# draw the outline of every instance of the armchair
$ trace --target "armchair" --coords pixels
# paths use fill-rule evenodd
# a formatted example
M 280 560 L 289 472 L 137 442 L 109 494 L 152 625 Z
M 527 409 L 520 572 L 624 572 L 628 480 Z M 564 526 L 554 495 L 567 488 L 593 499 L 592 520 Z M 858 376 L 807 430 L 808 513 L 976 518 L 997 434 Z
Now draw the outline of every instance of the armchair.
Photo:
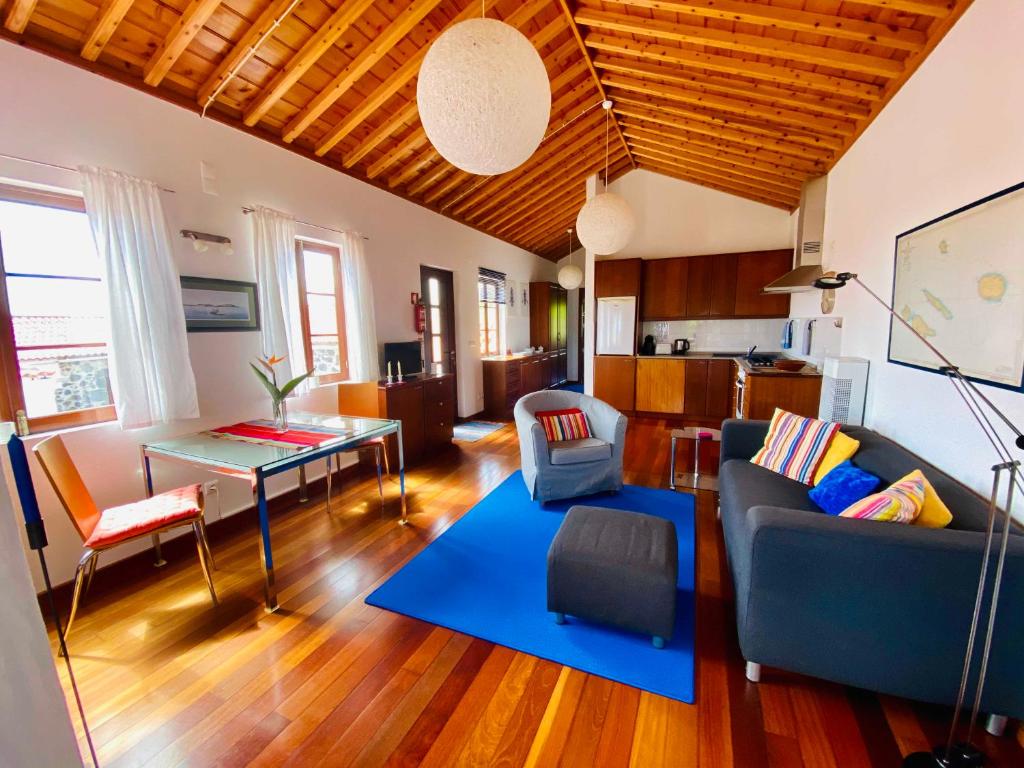
M 613 407 L 592 397 L 570 391 L 546 390 L 524 396 L 515 404 L 514 417 L 519 438 L 523 477 L 532 498 L 544 502 L 581 496 L 608 491 L 620 491 L 623 484 L 623 459 L 627 418 Z M 538 411 L 558 410 L 578 407 L 587 415 L 593 434 L 592 438 L 549 444 L 542 426 L 535 416 Z

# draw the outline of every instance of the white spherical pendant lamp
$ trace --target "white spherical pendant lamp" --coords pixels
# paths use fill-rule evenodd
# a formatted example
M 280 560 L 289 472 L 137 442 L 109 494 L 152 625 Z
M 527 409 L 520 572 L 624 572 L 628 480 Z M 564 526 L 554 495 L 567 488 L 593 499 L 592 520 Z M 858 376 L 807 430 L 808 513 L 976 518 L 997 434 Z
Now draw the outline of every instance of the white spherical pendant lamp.
M 635 227 L 635 217 L 631 208 L 624 198 L 607 190 L 609 170 L 609 137 L 612 102 L 606 99 L 601 105 L 606 113 L 606 148 L 604 182 L 604 191 L 589 199 L 577 216 L 576 225 L 577 236 L 580 242 L 588 251 L 598 255 L 610 255 L 619 251 L 627 245 L 631 238 Z
M 619 251 L 627 245 L 633 234 L 635 227 L 635 215 L 625 199 L 615 193 L 603 192 L 590 199 L 579 212 L 576 222 L 578 238 L 587 250 L 598 255 L 610 255 Z
M 581 268 L 571 263 L 572 249 L 572 234 L 573 230 L 571 228 L 567 230 L 569 237 L 569 255 L 570 263 L 562 267 L 559 271 L 557 276 L 557 280 L 560 286 L 567 290 L 573 290 L 577 288 L 582 284 L 584 277 L 583 272 Z
M 480 18 L 459 22 L 439 36 L 424 57 L 417 81 L 417 101 L 420 119 L 430 143 L 449 162 L 462 170 L 479 175 L 495 175 L 514 169 L 529 158 L 543 139 L 550 117 L 551 91 L 546 69 L 540 56 L 529 40 L 513 27 L 498 20 Z

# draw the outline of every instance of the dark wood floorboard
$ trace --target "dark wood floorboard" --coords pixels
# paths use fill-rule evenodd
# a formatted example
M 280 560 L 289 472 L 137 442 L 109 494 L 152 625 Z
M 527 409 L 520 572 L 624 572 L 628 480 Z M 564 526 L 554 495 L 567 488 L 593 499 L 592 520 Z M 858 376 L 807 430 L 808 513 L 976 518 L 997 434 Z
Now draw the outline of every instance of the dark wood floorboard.
M 898 765 L 904 752 L 934 743 L 948 723 L 949 711 L 769 669 L 758 686 L 747 682 L 735 635 L 732 591 L 712 492 L 698 494 L 696 704 L 686 705 L 366 605 L 362 599 L 519 467 L 516 432 L 508 425 L 476 443 L 463 443 L 408 474 L 411 526 L 399 527 L 397 485 L 388 483 L 383 511 L 376 502 L 375 478 L 357 475 L 342 486 L 328 515 L 322 495 L 273 515 L 272 525 L 281 607 L 273 616 L 263 612 L 257 531 L 227 524 L 214 537 L 220 607 L 212 608 L 193 554 L 181 556 L 162 570 L 136 570 L 128 584 L 101 571 L 83 606 L 69 645 L 103 766 L 305 766 L 410 768 L 416 766 L 576 767 L 843 768 Z M 626 482 L 657 487 L 666 485 L 670 424 L 656 419 L 633 419 L 628 430 L 626 455 Z M 997 765 L 1024 765 L 1024 750 L 1015 734 L 996 740 L 982 733 L 979 737 Z M 717 445 L 702 454 L 702 466 L 712 471 L 717 461 Z M 684 443 L 677 461 L 688 470 L 693 457 Z

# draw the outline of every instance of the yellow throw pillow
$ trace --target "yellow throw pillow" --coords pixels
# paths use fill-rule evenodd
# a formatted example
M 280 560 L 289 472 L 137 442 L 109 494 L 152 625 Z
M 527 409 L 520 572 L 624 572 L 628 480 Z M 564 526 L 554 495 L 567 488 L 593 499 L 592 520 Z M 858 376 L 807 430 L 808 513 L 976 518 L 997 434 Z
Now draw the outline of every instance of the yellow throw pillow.
M 933 528 L 945 528 L 952 520 L 951 512 L 938 495 L 931 483 L 924 476 L 924 483 L 925 495 L 922 509 L 919 515 L 911 524 Z
M 843 462 L 852 458 L 859 448 L 860 442 L 838 431 L 834 435 L 830 445 L 815 474 L 813 483 L 816 487 L 831 470 Z

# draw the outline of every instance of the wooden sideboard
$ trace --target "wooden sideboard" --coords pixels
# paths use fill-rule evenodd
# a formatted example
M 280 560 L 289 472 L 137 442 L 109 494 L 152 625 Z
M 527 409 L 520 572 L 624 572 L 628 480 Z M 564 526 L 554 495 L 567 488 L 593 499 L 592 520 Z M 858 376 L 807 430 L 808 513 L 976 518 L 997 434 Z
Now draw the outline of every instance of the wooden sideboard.
M 339 413 L 401 420 L 402 427 L 404 459 L 407 467 L 420 462 L 451 445 L 456 414 L 454 374 L 420 376 L 400 383 L 388 384 L 381 382 L 376 385 L 376 407 L 374 413 L 372 403 L 364 407 L 354 408 L 354 393 L 346 390 L 345 385 L 339 385 Z M 394 435 L 386 437 L 389 464 L 393 469 L 398 467 L 397 441 Z
M 502 356 L 483 359 L 483 365 L 485 414 L 491 419 L 510 419 L 516 402 L 520 397 L 561 383 L 565 378 L 567 351 L 556 351 L 526 356 Z

